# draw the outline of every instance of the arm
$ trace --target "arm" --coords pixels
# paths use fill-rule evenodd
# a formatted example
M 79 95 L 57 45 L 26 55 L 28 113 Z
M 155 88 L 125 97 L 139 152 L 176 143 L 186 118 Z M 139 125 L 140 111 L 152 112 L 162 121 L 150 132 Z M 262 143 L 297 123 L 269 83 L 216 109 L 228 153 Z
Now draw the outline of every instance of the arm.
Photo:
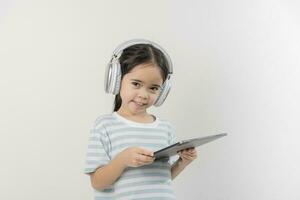
M 197 150 L 196 152 L 195 148 L 190 148 L 192 149 L 183 150 L 178 153 L 180 157 L 172 166 L 171 169 L 171 176 L 172 180 L 184 170 L 186 166 L 190 164 L 193 160 L 197 158 Z
M 125 165 L 120 158 L 120 156 L 117 156 L 113 159 L 112 159 L 110 163 L 102 167 L 97 169 L 96 171 L 91 174 L 90 178 L 92 187 L 95 189 L 100 190 L 102 190 L 108 187 L 114 183 L 121 175 L 126 167 Z
M 97 169 L 96 171 L 92 173 L 90 177 L 91 179 L 91 184 L 93 188 L 98 190 L 102 190 L 110 186 L 121 176 L 123 172 L 126 167 L 139 167 L 145 165 L 150 164 L 154 161 L 153 152 L 140 148 L 136 147 L 130 147 L 117 154 L 115 158 L 111 160 L 108 164 L 102 167 Z
M 180 165 L 180 159 L 179 159 L 172 165 L 171 170 L 171 179 L 174 180 L 176 176 L 180 174 L 183 170 L 185 167 L 185 166 Z

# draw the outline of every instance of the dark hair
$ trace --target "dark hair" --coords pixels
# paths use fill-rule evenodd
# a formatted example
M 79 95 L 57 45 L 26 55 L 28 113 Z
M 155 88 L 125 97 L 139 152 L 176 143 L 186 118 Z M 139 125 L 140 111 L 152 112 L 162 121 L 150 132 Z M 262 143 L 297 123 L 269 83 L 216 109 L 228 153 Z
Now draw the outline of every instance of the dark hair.
M 123 79 L 124 75 L 128 73 L 135 67 L 138 65 L 151 63 L 159 67 L 163 79 L 163 83 L 165 81 L 169 72 L 168 67 L 168 62 L 163 52 L 157 48 L 150 44 L 136 44 L 131 46 L 124 49 L 119 59 L 122 74 L 121 79 Z M 121 106 L 122 102 L 121 98 L 120 93 L 115 96 L 114 109 L 113 111 L 118 111 Z

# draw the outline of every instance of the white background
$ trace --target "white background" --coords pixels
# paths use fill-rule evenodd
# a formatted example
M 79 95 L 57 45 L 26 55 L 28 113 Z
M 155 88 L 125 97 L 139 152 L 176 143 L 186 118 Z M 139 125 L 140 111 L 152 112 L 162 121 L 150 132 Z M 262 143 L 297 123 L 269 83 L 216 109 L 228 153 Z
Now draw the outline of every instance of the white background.
M 198 148 L 198 158 L 174 180 L 174 188 L 178 199 L 200 200 L 300 200 L 300 151 L 299 142 L 300 62 L 300 27 L 299 2 L 294 0 L 228 0 L 142 1 L 52 0 L 18 1 L 0 0 L 0 89 L 1 93 L 0 116 L 1 125 L 0 154 L 1 158 L 0 183 L 0 199 L 11 200 L 54 200 L 73 200 L 92 199 L 93 195 L 88 176 L 83 173 L 89 130 L 97 115 L 112 112 L 113 97 L 104 93 L 103 87 L 105 67 L 115 47 L 123 41 L 134 38 L 145 38 L 157 42 L 167 50 L 173 59 L 174 65 L 173 87 L 164 105 L 158 108 L 151 108 L 151 112 L 162 118 L 170 120 L 175 125 L 178 139 L 228 132 L 229 136 Z

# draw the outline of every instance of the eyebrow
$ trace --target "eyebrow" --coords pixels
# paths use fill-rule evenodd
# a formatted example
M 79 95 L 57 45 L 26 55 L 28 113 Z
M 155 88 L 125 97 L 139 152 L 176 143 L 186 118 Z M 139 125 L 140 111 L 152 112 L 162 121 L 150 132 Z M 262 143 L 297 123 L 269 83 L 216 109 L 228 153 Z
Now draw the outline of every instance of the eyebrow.
M 131 81 L 135 81 L 138 82 L 143 83 L 143 81 L 136 79 L 131 79 Z M 152 84 L 152 86 L 154 86 L 161 87 L 161 86 L 156 84 Z

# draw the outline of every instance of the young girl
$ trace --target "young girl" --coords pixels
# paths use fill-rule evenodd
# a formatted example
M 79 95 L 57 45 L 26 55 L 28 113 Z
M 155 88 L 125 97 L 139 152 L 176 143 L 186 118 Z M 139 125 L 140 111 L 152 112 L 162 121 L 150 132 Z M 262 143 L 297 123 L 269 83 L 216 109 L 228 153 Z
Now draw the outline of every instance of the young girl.
M 131 40 L 120 45 L 115 51 L 107 69 L 105 87 L 106 92 L 115 94 L 115 101 L 113 113 L 99 116 L 91 129 L 86 162 L 85 173 L 90 175 L 91 184 L 94 189 L 96 200 L 147 199 L 175 199 L 171 186 L 171 181 L 189 164 L 198 156 L 194 148 L 182 151 L 170 159 L 154 160 L 153 152 L 169 145 L 175 143 L 174 127 L 170 122 L 161 119 L 147 112 L 147 109 L 153 105 L 158 106 L 163 103 L 170 89 L 170 77 L 172 73 L 172 64 L 168 55 L 161 47 L 154 43 L 147 40 Z

